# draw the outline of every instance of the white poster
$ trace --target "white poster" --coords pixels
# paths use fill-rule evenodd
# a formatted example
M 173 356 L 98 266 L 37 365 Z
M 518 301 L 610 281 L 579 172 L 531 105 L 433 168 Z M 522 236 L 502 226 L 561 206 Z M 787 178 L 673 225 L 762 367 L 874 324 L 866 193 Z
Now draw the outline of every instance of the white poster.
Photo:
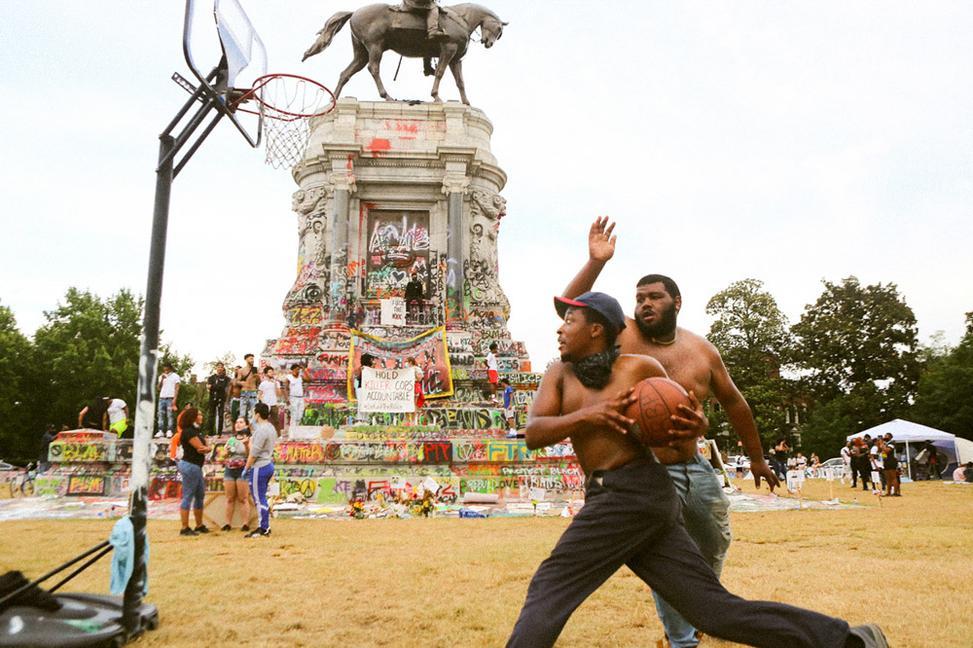
M 804 481 L 804 475 L 803 471 L 797 470 L 791 470 L 786 473 L 786 484 L 788 491 L 795 492 L 802 489 Z
M 363 366 L 361 387 L 358 392 L 358 411 L 363 412 L 415 412 L 415 371 L 410 367 L 403 369 L 375 369 Z
M 380 318 L 382 326 L 402 326 L 406 325 L 406 304 L 404 299 L 400 298 L 390 298 L 386 299 L 381 299 L 381 313 Z

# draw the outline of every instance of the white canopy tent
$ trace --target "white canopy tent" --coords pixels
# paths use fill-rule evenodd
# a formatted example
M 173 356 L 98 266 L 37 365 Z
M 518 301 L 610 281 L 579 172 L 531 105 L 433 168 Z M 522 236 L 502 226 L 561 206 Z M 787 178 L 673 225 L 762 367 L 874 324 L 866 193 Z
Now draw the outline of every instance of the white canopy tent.
M 933 442 L 936 447 L 944 448 L 948 452 L 952 450 L 953 457 L 959 458 L 960 454 L 955 435 L 927 426 L 901 419 L 893 420 L 848 436 L 848 440 L 861 437 L 867 434 L 874 438 L 891 433 L 894 443 L 905 443 L 906 451 L 906 462 L 908 469 L 908 476 L 912 480 L 911 465 L 911 455 L 909 451 L 910 443 L 925 442 Z

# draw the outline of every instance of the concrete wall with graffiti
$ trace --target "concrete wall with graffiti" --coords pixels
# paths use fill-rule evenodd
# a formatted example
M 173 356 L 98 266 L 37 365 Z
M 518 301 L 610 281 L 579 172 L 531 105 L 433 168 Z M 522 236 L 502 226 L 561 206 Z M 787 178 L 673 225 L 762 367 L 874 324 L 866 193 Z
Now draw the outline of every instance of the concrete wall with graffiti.
M 522 439 L 503 438 L 498 431 L 448 430 L 440 426 L 361 425 L 343 429 L 330 439 L 310 442 L 284 441 L 275 448 L 276 479 L 282 497 L 299 492 L 304 499 L 321 503 L 345 503 L 354 492 L 372 497 L 416 485 L 429 476 L 445 487 L 446 498 L 461 498 L 468 493 L 521 497 L 532 488 L 544 488 L 554 498 L 576 497 L 583 486 L 583 474 L 569 442 L 534 451 L 529 450 Z M 130 484 L 131 442 L 115 440 L 112 435 L 71 437 L 69 432 L 52 442 L 49 454 L 51 470 L 32 479 L 29 492 L 23 486 L 24 479 L 13 473 L 0 479 L 0 497 L 35 495 L 83 497 L 126 496 Z M 154 501 L 178 498 L 181 492 L 180 474 L 168 459 L 166 441 L 153 446 L 154 466 L 150 477 L 149 496 Z M 208 491 L 222 491 L 222 463 L 226 455 L 224 440 L 217 440 L 204 470 Z

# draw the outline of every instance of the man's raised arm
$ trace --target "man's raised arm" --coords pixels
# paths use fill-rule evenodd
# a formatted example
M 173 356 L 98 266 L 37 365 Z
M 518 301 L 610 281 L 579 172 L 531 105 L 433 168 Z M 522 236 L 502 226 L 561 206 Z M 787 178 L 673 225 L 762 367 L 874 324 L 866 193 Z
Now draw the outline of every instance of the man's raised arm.
M 572 298 L 591 290 L 606 262 L 612 258 L 615 248 L 616 237 L 611 235 L 616 223 L 610 223 L 607 216 L 599 216 L 592 224 L 589 231 L 588 242 L 589 258 L 578 274 L 574 277 L 564 291 L 563 297 Z

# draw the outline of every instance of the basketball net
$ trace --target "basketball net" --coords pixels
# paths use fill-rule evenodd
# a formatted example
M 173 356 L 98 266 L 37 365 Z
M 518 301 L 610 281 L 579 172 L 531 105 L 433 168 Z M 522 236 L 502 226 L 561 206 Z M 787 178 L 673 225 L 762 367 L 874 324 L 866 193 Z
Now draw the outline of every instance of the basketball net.
M 292 168 L 302 160 L 307 148 L 310 132 L 310 119 L 329 113 L 335 107 L 335 97 L 328 88 L 309 78 L 288 74 L 270 74 L 258 78 L 250 89 L 245 91 L 232 102 L 234 109 L 262 116 L 265 148 L 265 163 L 275 168 Z M 243 105 L 252 100 L 256 101 L 258 107 L 247 107 Z

